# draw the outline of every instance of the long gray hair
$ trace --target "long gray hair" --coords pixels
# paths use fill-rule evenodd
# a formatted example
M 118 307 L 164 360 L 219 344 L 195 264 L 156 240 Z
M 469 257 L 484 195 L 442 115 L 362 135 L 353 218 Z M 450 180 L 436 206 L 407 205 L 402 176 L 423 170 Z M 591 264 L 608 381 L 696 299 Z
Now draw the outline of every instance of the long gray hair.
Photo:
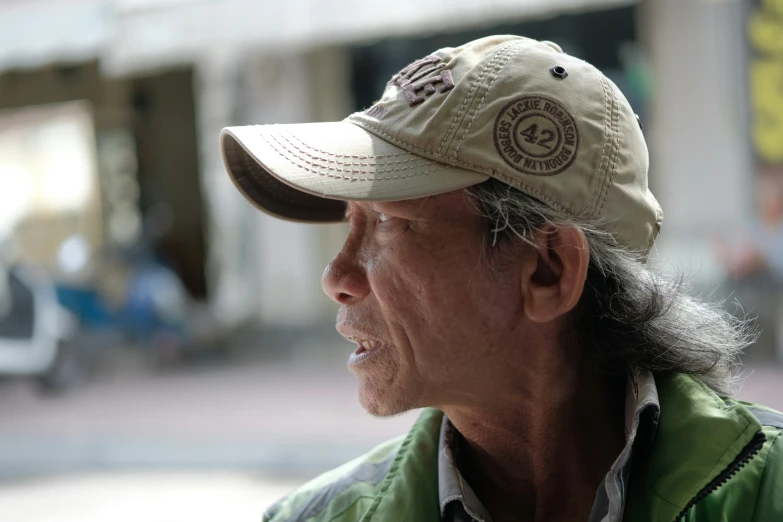
M 625 373 L 631 369 L 643 369 L 655 372 L 676 372 L 695 375 L 716 392 L 730 396 L 738 379 L 735 371 L 738 355 L 757 338 L 756 330 L 747 318 L 734 316 L 719 303 L 712 303 L 690 295 L 684 287 L 682 278 L 670 280 L 647 267 L 642 256 L 617 244 L 612 235 L 601 228 L 601 223 L 576 219 L 563 212 L 554 209 L 500 181 L 492 179 L 465 189 L 469 202 L 486 221 L 486 241 L 489 254 L 497 254 L 503 247 L 521 241 L 531 243 L 529 236 L 547 224 L 555 228 L 577 227 L 584 232 L 589 247 L 590 259 L 585 287 L 586 312 L 579 320 L 576 332 L 581 346 L 590 349 L 601 369 L 611 374 Z

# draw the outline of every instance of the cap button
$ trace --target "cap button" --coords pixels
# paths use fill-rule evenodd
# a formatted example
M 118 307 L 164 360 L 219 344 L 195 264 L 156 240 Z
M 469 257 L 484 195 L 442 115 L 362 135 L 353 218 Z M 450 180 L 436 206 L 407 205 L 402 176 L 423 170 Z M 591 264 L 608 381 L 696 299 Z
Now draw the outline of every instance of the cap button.
M 547 45 L 552 48 L 556 51 L 560 53 L 564 53 L 561 47 L 557 44 L 551 41 L 544 40 L 544 41 L 539 42 L 546 45 Z

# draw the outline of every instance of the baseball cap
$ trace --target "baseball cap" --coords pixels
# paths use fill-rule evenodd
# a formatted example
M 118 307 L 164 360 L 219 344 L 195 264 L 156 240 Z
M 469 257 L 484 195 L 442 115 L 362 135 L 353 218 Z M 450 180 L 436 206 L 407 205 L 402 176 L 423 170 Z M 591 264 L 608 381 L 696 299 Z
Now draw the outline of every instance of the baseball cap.
M 444 48 L 410 64 L 390 79 L 379 102 L 338 122 L 226 127 L 219 138 L 225 166 L 233 182 L 249 201 L 265 212 L 295 222 L 335 222 L 344 220 L 346 201 L 386 201 L 418 198 L 465 188 L 493 177 L 571 216 L 596 220 L 622 245 L 646 256 L 652 248 L 664 215 L 647 184 L 649 155 L 637 116 L 616 85 L 591 64 L 567 54 L 555 43 L 508 35 L 481 38 L 456 48 Z

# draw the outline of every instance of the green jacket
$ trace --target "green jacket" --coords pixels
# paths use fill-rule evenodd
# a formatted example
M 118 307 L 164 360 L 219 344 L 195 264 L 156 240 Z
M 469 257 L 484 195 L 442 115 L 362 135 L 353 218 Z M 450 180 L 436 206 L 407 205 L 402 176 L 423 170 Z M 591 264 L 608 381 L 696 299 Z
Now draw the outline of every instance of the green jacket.
M 647 451 L 635 451 L 624 517 L 626 521 L 687 522 L 783 522 L 783 414 L 771 409 L 719 396 L 695 378 L 680 374 L 656 375 L 661 411 L 654 440 Z M 267 510 L 263 522 L 437 522 L 440 518 L 438 495 L 438 444 L 442 413 L 433 409 L 426 409 L 406 436 L 387 442 L 363 456 L 313 480 Z

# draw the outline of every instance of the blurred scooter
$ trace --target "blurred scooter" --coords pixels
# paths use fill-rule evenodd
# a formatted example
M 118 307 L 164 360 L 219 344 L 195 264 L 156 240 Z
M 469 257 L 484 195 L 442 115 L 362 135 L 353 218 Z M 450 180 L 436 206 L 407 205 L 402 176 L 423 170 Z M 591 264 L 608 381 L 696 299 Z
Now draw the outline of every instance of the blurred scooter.
M 57 299 L 54 283 L 46 272 L 33 262 L 12 259 L 10 242 L 0 239 L 0 377 L 18 377 L 36 379 L 42 391 L 49 393 L 60 393 L 85 378 L 85 370 L 78 356 L 77 349 L 72 342 L 77 330 L 77 322 L 73 315 L 60 306 Z

